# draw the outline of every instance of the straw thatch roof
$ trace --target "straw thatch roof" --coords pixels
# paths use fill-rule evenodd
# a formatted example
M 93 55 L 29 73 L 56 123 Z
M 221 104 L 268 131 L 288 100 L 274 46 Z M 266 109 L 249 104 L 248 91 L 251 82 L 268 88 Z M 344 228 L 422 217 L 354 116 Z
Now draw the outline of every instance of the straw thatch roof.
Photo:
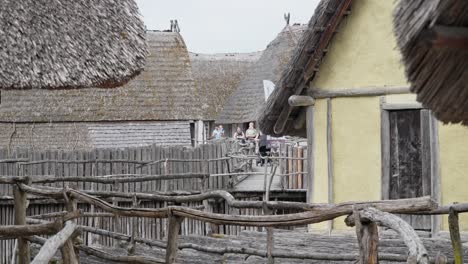
M 321 61 L 326 53 L 325 49 L 331 41 L 332 37 L 343 18 L 347 13 L 346 11 L 352 0 L 321 0 L 308 24 L 307 28 L 296 46 L 288 65 L 287 64 L 278 82 L 275 89 L 262 109 L 260 109 L 260 114 L 257 120 L 259 128 L 266 134 L 273 135 L 289 135 L 306 136 L 305 128 L 295 129 L 291 122 L 298 114 L 300 110 L 299 108 L 293 108 L 287 117 L 287 122 L 284 130 L 279 132 L 274 132 L 274 127 L 281 113 L 289 108 L 288 100 L 291 95 L 305 93 L 305 87 L 314 79 Z
M 203 120 L 215 120 L 224 105 L 227 98 L 237 87 L 242 79 L 247 73 L 249 68 L 257 61 L 262 52 L 254 52 L 252 53 L 230 53 L 208 54 L 190 53 L 190 57 L 192 66 L 192 71 L 195 81 L 197 89 L 196 95 L 200 100 L 202 107 L 202 116 Z
M 306 27 L 305 25 L 294 25 L 290 26 L 286 26 L 268 46 L 259 59 L 250 70 L 248 74 L 240 83 L 233 94 L 227 99 L 222 111 L 215 122 L 222 124 L 239 123 L 255 121 L 265 101 L 265 94 L 263 81 L 267 80 L 276 84 L 280 78 L 282 72 L 286 68 L 296 45 Z
M 113 87 L 124 83 L 137 74 L 143 69 L 146 53 L 144 27 L 134 0 L 101 0 L 97 1 L 79 0 L 59 0 L 49 1 L 27 0 L 2 0 L 0 4 L 0 63 L 0 89 L 19 89 L 40 88 L 51 89 L 62 88 L 103 87 Z
M 143 120 L 183 120 L 200 119 L 201 115 L 200 110 L 201 106 L 197 99 L 193 97 L 195 86 L 191 71 L 189 56 L 183 40 L 178 32 L 148 32 L 146 37 L 149 50 L 145 70 L 138 76 L 122 87 L 111 89 L 90 88 L 86 89 L 56 90 L 33 89 L 29 90 L 6 90 L 1 92 L 0 115 L 0 122 L 68 122 L 85 121 L 90 122 L 94 121 Z
M 89 150 L 107 148 L 122 148 L 148 146 L 154 144 L 168 146 L 191 146 L 190 125 L 188 121 L 173 121 L 143 122 L 76 122 L 54 123 L 0 123 L 0 148 L 5 149 L 54 150 Z
M 432 110 L 437 118 L 444 122 L 461 123 L 468 126 L 468 1 L 464 0 L 401 0 L 394 12 L 394 29 L 397 39 L 397 43 L 402 53 L 407 77 L 411 84 L 411 91 L 417 93 L 417 99 L 423 106 Z

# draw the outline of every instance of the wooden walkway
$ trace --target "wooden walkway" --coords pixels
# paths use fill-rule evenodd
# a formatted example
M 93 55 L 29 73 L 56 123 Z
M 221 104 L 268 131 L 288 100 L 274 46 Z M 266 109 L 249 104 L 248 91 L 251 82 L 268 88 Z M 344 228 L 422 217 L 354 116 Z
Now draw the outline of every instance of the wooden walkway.
M 355 235 L 351 232 L 332 234 L 331 236 L 318 234 L 314 234 L 298 231 L 289 231 L 275 230 L 274 250 L 277 252 L 292 251 L 300 253 L 351 254 L 358 254 L 359 250 L 356 241 Z M 189 243 L 217 248 L 224 247 L 239 247 L 250 248 L 260 250 L 265 250 L 266 246 L 266 232 L 244 231 L 238 236 L 224 236 L 216 238 L 212 237 L 190 236 L 184 236 L 180 237 L 180 244 Z M 210 263 L 267 263 L 267 259 L 256 256 L 251 256 L 244 254 L 225 254 L 223 255 L 203 252 L 192 249 L 184 249 L 178 252 L 177 263 L 191 263 L 195 264 Z M 407 249 L 402 240 L 398 239 L 396 234 L 386 230 L 381 237 L 379 243 L 379 253 L 397 254 L 403 256 L 407 256 Z M 447 256 L 452 262 L 452 250 L 450 241 L 447 237 L 431 238 L 422 238 L 423 242 L 432 258 L 439 252 Z M 137 244 L 135 255 L 142 255 L 150 257 L 164 259 L 165 253 L 165 249 L 154 247 L 151 248 L 141 244 Z M 306 263 L 324 263 L 324 260 L 316 260 L 294 259 L 275 258 L 275 263 L 289 263 L 293 264 Z M 126 244 L 120 244 L 119 248 L 106 248 L 98 245 L 99 249 L 116 255 L 121 255 L 126 253 Z M 118 263 L 105 261 L 86 255 L 82 253 L 79 260 L 83 263 L 95 264 L 108 263 Z M 325 263 L 356 263 L 353 261 L 328 261 Z M 398 262 L 390 262 L 382 261 L 379 263 L 406 263 L 406 261 Z M 465 259 L 467 259 L 468 254 L 465 249 Z
M 263 192 L 264 190 L 264 177 L 266 176 L 259 174 L 252 174 L 254 175 L 250 175 L 245 179 L 241 182 L 235 186 L 234 190 L 239 191 L 259 191 Z M 281 181 L 281 177 L 277 176 L 273 178 L 273 179 L 271 190 L 282 190 Z M 262 173 L 266 172 L 265 171 L 265 167 L 253 165 L 252 170 L 253 168 L 253 172 Z M 268 174 L 270 174 L 271 166 L 268 166 L 267 169 Z

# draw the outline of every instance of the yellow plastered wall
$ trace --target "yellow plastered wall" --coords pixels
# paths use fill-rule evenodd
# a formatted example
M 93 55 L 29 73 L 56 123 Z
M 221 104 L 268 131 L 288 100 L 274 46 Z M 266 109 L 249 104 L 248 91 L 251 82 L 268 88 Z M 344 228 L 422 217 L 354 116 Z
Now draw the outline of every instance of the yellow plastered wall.
M 460 125 L 447 125 L 439 124 L 439 141 L 440 173 L 441 204 L 447 204 L 455 202 L 468 202 L 468 128 Z M 460 228 L 463 230 L 468 231 L 468 214 L 460 214 L 459 218 L 460 224 Z M 443 216 L 442 229 L 448 231 L 447 217 Z
M 352 8 L 352 12 L 341 24 L 329 47 L 329 51 L 322 62 L 316 77 L 309 86 L 327 90 L 366 87 L 401 86 L 407 85 L 392 29 L 392 21 L 391 14 L 397 1 L 369 0 L 354 0 Z M 381 165 L 380 116 L 379 97 L 355 98 L 332 98 L 332 142 L 333 180 L 333 203 L 354 200 L 381 199 Z M 445 125 L 439 124 L 440 164 L 440 193 L 442 205 L 454 202 L 468 202 L 468 128 L 457 125 Z M 328 198 L 327 150 L 326 145 L 326 100 L 317 100 L 314 117 L 315 144 L 314 148 L 315 176 L 314 192 L 312 202 L 326 202 Z M 410 94 L 384 96 L 387 103 L 408 103 L 415 102 L 415 95 Z M 460 215 L 460 228 L 468 231 L 468 215 Z M 334 228 L 339 229 L 346 228 L 341 218 L 334 221 Z M 310 228 L 327 228 L 326 223 L 319 225 L 314 225 Z M 447 230 L 446 216 L 441 229 Z
M 366 98 L 355 98 L 351 99 L 343 98 L 332 99 L 332 134 L 333 180 L 333 194 L 334 202 L 379 200 L 381 195 L 381 164 L 380 141 L 380 112 L 375 110 L 379 108 L 379 98 L 375 97 L 370 97 Z M 335 219 L 334 227 L 338 229 L 345 228 L 343 218 Z
M 329 90 L 363 87 L 399 86 L 407 85 L 393 35 L 391 15 L 394 5 L 394 1 L 354 0 L 351 15 L 344 19 L 337 33 L 328 48 L 329 50 L 322 63 L 315 79 L 311 87 Z M 381 189 L 380 110 L 378 97 L 366 98 L 337 98 L 331 100 L 332 126 L 333 191 L 333 199 L 335 203 L 353 200 L 378 200 L 381 196 Z M 328 184 L 326 138 L 326 100 L 318 100 L 315 108 L 314 119 L 315 184 L 312 198 L 313 202 L 328 201 Z M 346 228 L 342 217 L 335 220 L 333 225 L 336 230 Z M 326 225 L 315 225 L 311 228 L 326 228 Z
M 335 35 L 329 47 L 329 50 L 320 66 L 318 74 L 312 86 L 324 89 L 345 88 L 380 86 L 399 86 L 407 84 L 404 74 L 404 69 L 400 61 L 401 56 L 396 48 L 396 44 L 392 28 L 392 12 L 396 1 L 374 0 L 353 0 L 351 14 L 342 21 L 339 28 L 339 32 Z

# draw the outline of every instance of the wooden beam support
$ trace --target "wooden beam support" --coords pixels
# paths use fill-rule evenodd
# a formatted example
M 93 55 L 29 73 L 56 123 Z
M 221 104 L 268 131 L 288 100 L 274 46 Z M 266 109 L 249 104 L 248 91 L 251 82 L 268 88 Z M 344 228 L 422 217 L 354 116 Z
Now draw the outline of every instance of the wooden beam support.
M 166 256 L 166 263 L 168 264 L 172 264 L 176 262 L 177 253 L 178 247 L 178 237 L 181 224 L 184 218 L 173 214 L 169 214 L 168 225 L 168 235 L 167 239 Z
M 328 190 L 328 203 L 331 204 L 333 203 L 333 190 L 334 192 L 333 183 L 333 166 L 332 143 L 332 111 L 331 107 L 332 107 L 330 98 L 328 98 L 327 101 L 327 122 L 326 126 L 327 140 L 327 176 L 328 182 L 327 180 Z M 328 226 L 329 234 L 331 234 L 333 227 L 333 220 L 328 221 Z
M 380 107 L 384 110 L 396 110 L 413 109 L 421 109 L 423 108 L 422 104 L 418 103 L 383 103 Z
M 454 260 L 454 264 L 460 264 L 464 263 L 463 258 L 464 260 L 464 252 L 462 246 L 462 240 L 461 242 L 459 227 L 458 214 L 454 209 L 453 207 L 450 207 L 449 211 L 449 215 L 448 219 L 450 236 L 453 249 Z
M 61 248 L 61 252 L 63 261 L 63 264 L 79 264 L 78 258 L 74 247 L 74 242 L 77 242 L 75 237 L 71 236 L 70 238 L 66 240 L 64 244 Z M 77 205 L 76 201 L 67 197 L 67 202 L 66 207 L 69 214 L 73 214 L 73 212 L 77 212 Z M 66 223 L 72 222 L 71 223 L 75 224 L 75 222 L 71 220 Z
M 75 231 L 76 225 L 70 221 L 67 221 L 63 229 L 55 235 L 48 239 L 47 240 L 31 263 L 32 264 L 48 264 L 51 259 L 55 254 L 58 248 L 62 247 Z
M 365 264 L 378 264 L 378 229 L 376 224 L 372 222 L 362 222 L 359 212 L 356 209 L 353 214 L 356 231 L 357 238 L 360 251 L 360 262 L 358 263 Z
M 313 98 L 309 96 L 295 95 L 293 95 L 289 97 L 288 101 L 289 105 L 294 107 L 301 106 L 313 106 L 315 102 L 314 98 Z
M 432 47 L 437 48 L 443 48 L 464 49 L 468 49 L 468 27 L 457 27 L 443 26 L 437 25 L 425 30 L 422 34 L 422 38 L 429 43 Z
M 361 97 L 376 96 L 380 96 L 392 94 L 404 94 L 411 93 L 410 88 L 406 86 L 400 87 L 373 87 L 351 88 L 345 88 L 329 90 L 321 89 L 317 88 L 308 90 L 307 94 L 311 96 L 316 99 L 332 98 L 347 97 Z
M 274 264 L 274 259 L 273 255 L 274 247 L 274 238 L 273 227 L 268 227 L 267 230 L 267 263 L 270 264 Z
M 314 184 L 314 127 L 314 110 L 313 106 L 308 106 L 306 109 L 306 122 L 307 144 L 307 176 L 305 182 L 307 191 L 306 195 L 307 203 L 312 203 L 312 196 Z
M 396 231 L 400 236 L 409 250 L 409 254 L 407 263 L 413 263 L 425 264 L 429 263 L 429 260 L 427 252 L 421 240 L 418 236 L 414 229 L 409 224 L 399 217 L 395 215 L 388 213 L 380 211 L 374 208 L 367 208 L 359 211 L 361 221 L 373 222 L 379 225 L 387 227 Z M 345 219 L 345 223 L 349 226 L 355 226 L 355 219 L 352 214 Z
M 26 225 L 26 212 L 28 205 L 27 194 L 21 189 L 17 186 L 14 186 L 13 190 L 14 198 L 14 205 L 15 225 Z M 17 238 L 18 247 L 17 256 L 17 264 L 28 264 L 30 261 L 30 251 L 29 242 L 25 238 L 19 237 L 21 238 Z
M 52 223 L 32 225 L 12 225 L 0 226 L 0 236 L 5 237 L 23 237 L 35 235 L 51 235 L 55 234 L 62 228 L 62 224 L 59 222 Z

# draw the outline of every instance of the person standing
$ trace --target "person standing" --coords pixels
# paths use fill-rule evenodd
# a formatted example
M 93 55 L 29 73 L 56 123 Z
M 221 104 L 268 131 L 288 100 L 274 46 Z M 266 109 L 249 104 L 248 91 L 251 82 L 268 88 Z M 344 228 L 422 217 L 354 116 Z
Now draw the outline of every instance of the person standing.
M 259 135 L 258 131 L 254 128 L 254 123 L 252 122 L 249 123 L 249 127 L 246 131 L 245 135 L 247 140 L 256 142 L 255 143 L 255 153 L 258 153 L 258 148 L 259 150 L 258 143 L 258 139 Z
M 221 138 L 221 134 L 219 129 L 218 126 L 215 126 L 215 127 L 212 133 L 212 138 L 215 139 L 219 139 Z
M 224 137 L 225 134 L 224 129 L 222 125 L 219 125 L 218 129 L 220 134 L 220 137 Z
M 252 122 L 249 123 L 249 127 L 246 131 L 245 135 L 247 139 L 252 139 L 257 140 L 259 135 L 258 131 L 254 128 L 254 123 Z

